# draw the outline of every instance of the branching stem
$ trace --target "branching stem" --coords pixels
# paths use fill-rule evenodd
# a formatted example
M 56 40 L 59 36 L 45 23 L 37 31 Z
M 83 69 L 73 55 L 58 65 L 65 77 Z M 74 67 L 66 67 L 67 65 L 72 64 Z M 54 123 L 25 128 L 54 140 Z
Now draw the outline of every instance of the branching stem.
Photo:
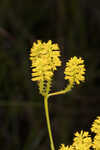
M 69 84 L 65 89 L 60 91 L 48 94 L 48 97 L 57 95 L 64 94 L 68 92 L 72 89 L 73 85 L 74 84 Z

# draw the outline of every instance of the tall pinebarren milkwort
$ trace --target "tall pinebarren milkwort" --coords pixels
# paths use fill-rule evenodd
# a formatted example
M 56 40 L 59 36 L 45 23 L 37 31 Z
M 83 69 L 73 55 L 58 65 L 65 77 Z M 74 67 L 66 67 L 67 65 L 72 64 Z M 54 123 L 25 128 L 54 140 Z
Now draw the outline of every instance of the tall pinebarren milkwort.
M 53 77 L 54 75 L 54 71 L 58 69 L 56 68 L 61 66 L 60 53 L 60 49 L 58 45 L 59 44 L 53 44 L 51 40 L 50 40 L 46 43 L 39 40 L 36 42 L 38 43 L 34 42 L 30 53 L 30 59 L 32 63 L 32 81 L 36 81 L 37 82 L 40 94 L 44 97 L 44 105 L 46 118 L 48 131 L 49 135 L 50 143 L 51 150 L 55 150 L 52 134 L 49 116 L 48 103 L 48 98 L 51 96 L 62 94 L 64 94 L 70 91 L 75 85 L 80 84 L 80 83 L 85 81 L 85 72 L 86 70 L 84 65 L 84 61 L 81 57 L 79 58 L 78 58 L 75 56 L 71 58 L 67 63 L 66 61 L 66 65 L 64 73 L 65 75 L 64 79 L 67 80 L 68 80 L 68 84 L 63 90 L 52 93 L 51 90 Z M 94 138 L 95 139 L 92 139 L 88 132 L 81 130 L 80 132 L 76 132 L 74 135 L 74 137 L 72 145 L 68 146 L 66 146 L 63 144 L 62 143 L 59 149 L 60 150 L 90 150 L 92 146 L 93 149 L 100 150 L 100 117 L 97 117 L 97 118 L 92 125 L 91 130 L 93 132 L 96 134 Z

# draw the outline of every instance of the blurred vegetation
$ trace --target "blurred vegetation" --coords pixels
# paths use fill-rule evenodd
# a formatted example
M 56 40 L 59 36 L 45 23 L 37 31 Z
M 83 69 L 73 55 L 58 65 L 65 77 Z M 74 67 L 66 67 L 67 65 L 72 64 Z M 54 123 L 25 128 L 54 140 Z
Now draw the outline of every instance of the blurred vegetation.
M 3 150 L 10 150 L 14 149 L 16 150 L 23 149 L 25 150 L 50 149 L 49 145 L 49 141 L 45 119 L 44 112 L 43 103 L 43 99 L 38 93 L 36 83 L 32 83 L 31 78 L 31 71 L 29 57 L 30 50 L 32 43 L 38 39 L 45 41 L 50 39 L 54 41 L 59 43 L 61 50 L 63 65 L 61 69 L 56 73 L 55 72 L 56 77 L 53 84 L 54 87 L 53 90 L 60 89 L 64 87 L 66 83 L 63 79 L 63 73 L 65 61 L 70 57 L 75 55 L 80 56 L 85 60 L 87 70 L 86 77 L 86 82 L 80 86 L 76 87 L 67 95 L 63 95 L 51 98 L 50 105 L 49 103 L 51 121 L 53 130 L 53 134 L 55 141 L 56 149 L 61 143 L 70 144 L 74 132 L 81 129 L 88 130 L 90 127 L 91 123 L 97 115 L 100 115 L 100 94 L 99 96 L 100 88 L 100 1 L 72 0 L 28 0 L 16 0 L 18 1 L 10 0 L 1 0 L 0 3 L 0 148 Z

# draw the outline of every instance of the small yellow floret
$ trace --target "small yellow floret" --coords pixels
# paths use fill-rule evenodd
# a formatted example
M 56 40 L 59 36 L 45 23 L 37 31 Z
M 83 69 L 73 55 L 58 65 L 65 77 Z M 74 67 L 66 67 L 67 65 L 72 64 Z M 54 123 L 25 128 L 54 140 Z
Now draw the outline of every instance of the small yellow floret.
M 72 146 L 66 146 L 63 144 L 62 143 L 59 150 L 74 150 Z
M 93 122 L 91 129 L 91 131 L 95 133 L 96 134 L 93 140 L 93 148 L 97 150 L 100 150 L 100 116 L 96 117 L 98 118 Z
M 70 83 L 73 83 L 80 84 L 80 81 L 84 81 L 85 80 L 84 73 L 85 75 L 85 70 L 86 70 L 84 66 L 84 60 L 80 59 L 82 58 L 78 58 L 75 56 L 72 58 L 67 62 L 66 63 L 65 73 L 64 71 L 65 75 L 65 80 L 69 80 Z
M 78 132 L 75 133 L 75 137 L 73 141 L 73 146 L 75 149 L 76 150 L 89 150 L 92 145 L 92 140 L 88 133 L 89 132 L 85 132 L 81 131 L 80 133 Z
M 32 81 L 38 81 L 42 80 L 44 81 L 48 80 L 47 81 L 51 79 L 53 75 L 54 70 L 58 69 L 57 68 L 57 66 L 61 66 L 61 62 L 59 58 L 60 54 L 59 48 L 58 44 L 52 44 L 52 42 L 50 39 L 47 43 L 43 42 L 42 44 L 42 41 L 38 40 L 37 43 L 33 43 L 33 45 L 31 49 L 30 58 L 30 59 L 32 62 Z
M 61 144 L 60 148 L 58 149 L 61 150 L 66 150 L 66 148 L 64 144 Z
M 93 122 L 91 129 L 91 131 L 97 134 L 100 133 L 100 116 L 96 117 L 98 118 Z
M 99 133 L 95 135 L 93 142 L 93 148 L 97 150 L 100 150 L 100 130 Z

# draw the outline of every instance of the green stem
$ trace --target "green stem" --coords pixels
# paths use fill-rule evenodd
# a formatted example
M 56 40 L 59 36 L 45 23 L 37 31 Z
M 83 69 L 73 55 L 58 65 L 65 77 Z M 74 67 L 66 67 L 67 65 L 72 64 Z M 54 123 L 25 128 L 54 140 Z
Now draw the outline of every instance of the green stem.
M 70 84 L 63 90 L 56 92 L 48 94 L 48 97 L 56 95 L 65 94 L 65 93 L 70 91 L 72 89 L 73 85 L 73 84 L 68 83 Z
M 49 135 L 50 141 L 51 150 L 55 150 L 54 145 L 52 134 L 50 122 L 49 116 L 48 105 L 48 96 L 45 96 L 44 98 L 44 102 L 45 112 L 47 124 L 48 131 Z

